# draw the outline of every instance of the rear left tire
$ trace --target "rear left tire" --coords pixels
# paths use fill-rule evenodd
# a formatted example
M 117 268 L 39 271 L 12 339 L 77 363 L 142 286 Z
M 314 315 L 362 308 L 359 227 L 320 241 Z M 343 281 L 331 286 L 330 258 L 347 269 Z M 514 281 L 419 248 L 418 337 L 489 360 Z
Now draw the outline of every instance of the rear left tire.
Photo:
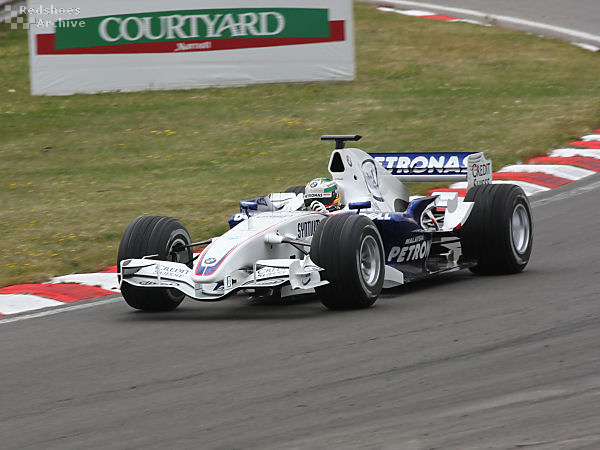
M 301 193 L 304 194 L 305 192 L 305 185 L 299 185 L 297 186 L 292 186 L 287 188 L 284 192 L 287 193 L 293 193 L 297 195 Z

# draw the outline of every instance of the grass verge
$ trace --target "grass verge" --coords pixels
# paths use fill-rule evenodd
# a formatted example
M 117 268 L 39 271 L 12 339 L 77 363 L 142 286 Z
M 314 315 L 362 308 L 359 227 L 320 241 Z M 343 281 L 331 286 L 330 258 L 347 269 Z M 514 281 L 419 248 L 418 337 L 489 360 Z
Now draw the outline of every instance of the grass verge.
M 131 219 L 144 213 L 180 217 L 196 240 L 224 232 L 227 218 L 236 211 L 238 199 L 305 183 L 313 177 L 324 175 L 331 145 L 319 143 L 319 135 L 329 133 L 362 133 L 361 148 L 370 151 L 483 151 L 494 160 L 495 168 L 548 150 L 589 131 L 600 123 L 600 57 L 569 44 L 497 28 L 486 28 L 460 23 L 446 23 L 379 12 L 371 5 L 359 4 L 355 6 L 357 78 L 354 82 L 267 85 L 238 88 L 171 91 L 57 97 L 33 97 L 29 95 L 26 34 L 0 26 L 0 223 L 0 285 L 43 279 L 53 275 L 94 270 L 114 263 L 120 236 Z M 415 185 L 414 192 L 424 189 L 424 185 Z

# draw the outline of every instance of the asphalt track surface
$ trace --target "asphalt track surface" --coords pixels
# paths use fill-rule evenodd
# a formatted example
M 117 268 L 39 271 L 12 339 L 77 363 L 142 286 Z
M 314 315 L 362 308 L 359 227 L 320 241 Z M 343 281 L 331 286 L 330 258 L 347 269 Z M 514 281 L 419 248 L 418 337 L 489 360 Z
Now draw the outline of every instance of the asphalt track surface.
M 600 35 L 600 3 L 596 0 L 474 0 L 412 0 L 416 3 L 428 3 L 456 8 L 469 9 L 489 14 L 514 17 L 544 23 L 550 25 L 568 28 L 593 34 Z
M 387 0 L 383 2 L 379 0 L 361 0 L 372 3 L 385 5 L 407 10 L 424 10 L 447 16 L 473 20 L 480 23 L 488 23 L 503 27 L 564 40 L 578 44 L 583 44 L 587 45 L 586 49 L 596 51 L 600 46 L 600 33 L 597 26 L 600 21 L 600 6 L 596 0 L 506 0 L 502 1 L 488 0 Z
M 312 298 L 285 304 L 250 303 L 240 297 L 214 304 L 188 302 L 172 313 L 150 314 L 132 311 L 120 300 L 85 309 L 0 325 L 0 350 L 2 365 L 0 432 L 3 448 L 79 449 L 84 448 L 504 448 L 528 446 L 543 448 L 600 448 L 600 368 L 598 334 L 600 323 L 600 245 L 596 235 L 600 225 L 600 175 L 533 198 L 535 227 L 534 254 L 526 271 L 516 276 L 478 277 L 466 271 L 386 292 L 371 310 L 330 313 Z

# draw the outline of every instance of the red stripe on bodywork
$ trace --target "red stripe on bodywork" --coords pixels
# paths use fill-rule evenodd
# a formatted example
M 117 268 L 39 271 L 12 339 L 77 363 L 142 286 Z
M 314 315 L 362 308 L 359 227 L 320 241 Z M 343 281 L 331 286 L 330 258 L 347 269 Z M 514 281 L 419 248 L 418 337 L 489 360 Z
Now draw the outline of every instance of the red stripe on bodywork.
M 531 183 L 550 188 L 555 188 L 571 182 L 572 180 L 567 179 L 548 174 L 537 172 L 525 173 L 527 172 L 499 172 L 493 174 L 493 179 L 502 180 L 509 180 L 522 181 Z
M 431 189 L 427 192 L 431 195 L 435 192 L 457 192 L 459 197 L 465 197 L 467 189 L 465 188 L 458 189 L 456 188 L 439 188 L 435 189 Z
M 543 156 L 530 159 L 526 161 L 531 164 L 548 164 L 569 165 L 573 165 L 597 172 L 600 172 L 600 160 L 595 158 L 589 157 L 580 156 L 562 157 L 555 157 Z
M 48 298 L 68 303 L 76 301 L 116 294 L 115 293 L 95 286 L 91 286 L 74 284 L 23 284 L 21 285 L 16 285 L 0 288 L 0 294 L 30 294 Z
M 98 273 L 117 273 L 117 266 L 111 266 L 100 270 Z
M 581 148 L 596 149 L 600 149 L 600 141 L 584 141 L 580 140 L 578 141 L 574 141 L 569 143 L 568 146 L 570 147 Z
M 228 256 L 238 247 L 259 234 L 264 232 L 285 222 L 285 220 L 268 227 L 245 239 L 241 242 L 236 245 L 227 252 L 215 266 L 206 266 L 202 265 L 202 261 L 204 253 L 215 241 L 212 242 L 209 246 L 205 248 L 200 257 L 198 266 L 196 267 L 195 274 L 199 276 L 208 276 L 212 275 L 216 271 L 226 258 Z M 205 275 L 206 269 L 212 269 L 210 273 Z M 198 271 L 202 266 L 203 270 L 204 268 L 203 273 L 198 273 Z
M 236 245 L 227 252 L 222 258 L 216 266 L 203 266 L 202 262 L 204 251 L 202 255 L 200 256 L 198 266 L 196 267 L 195 274 L 198 276 L 209 276 L 215 273 L 218 268 L 231 253 L 236 249 L 251 239 L 260 234 L 270 229 L 285 223 L 288 220 L 286 219 L 270 226 L 264 229 L 245 239 L 241 242 Z M 206 269 L 212 269 L 210 273 L 205 275 Z M 198 273 L 198 269 L 204 268 L 203 273 Z M 209 248 L 212 243 L 204 249 L 205 250 Z
M 78 54 L 119 54 L 142 53 L 174 53 L 178 44 L 196 44 L 210 42 L 212 47 L 203 49 L 192 49 L 175 53 L 225 50 L 282 46 L 345 41 L 345 22 L 340 20 L 330 22 L 330 37 L 270 38 L 237 38 L 233 39 L 170 41 L 88 47 L 68 49 L 55 49 L 55 34 L 37 34 L 37 55 Z

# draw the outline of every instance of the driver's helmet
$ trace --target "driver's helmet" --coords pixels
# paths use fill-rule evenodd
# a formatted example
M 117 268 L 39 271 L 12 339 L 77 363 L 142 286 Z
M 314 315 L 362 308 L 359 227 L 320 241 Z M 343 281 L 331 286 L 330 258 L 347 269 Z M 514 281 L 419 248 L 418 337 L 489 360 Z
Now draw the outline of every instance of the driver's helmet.
M 307 184 L 305 188 L 304 199 L 305 206 L 308 208 L 316 201 L 324 205 L 326 208 L 339 207 L 340 203 L 340 195 L 339 188 L 336 182 L 326 178 L 315 178 Z

